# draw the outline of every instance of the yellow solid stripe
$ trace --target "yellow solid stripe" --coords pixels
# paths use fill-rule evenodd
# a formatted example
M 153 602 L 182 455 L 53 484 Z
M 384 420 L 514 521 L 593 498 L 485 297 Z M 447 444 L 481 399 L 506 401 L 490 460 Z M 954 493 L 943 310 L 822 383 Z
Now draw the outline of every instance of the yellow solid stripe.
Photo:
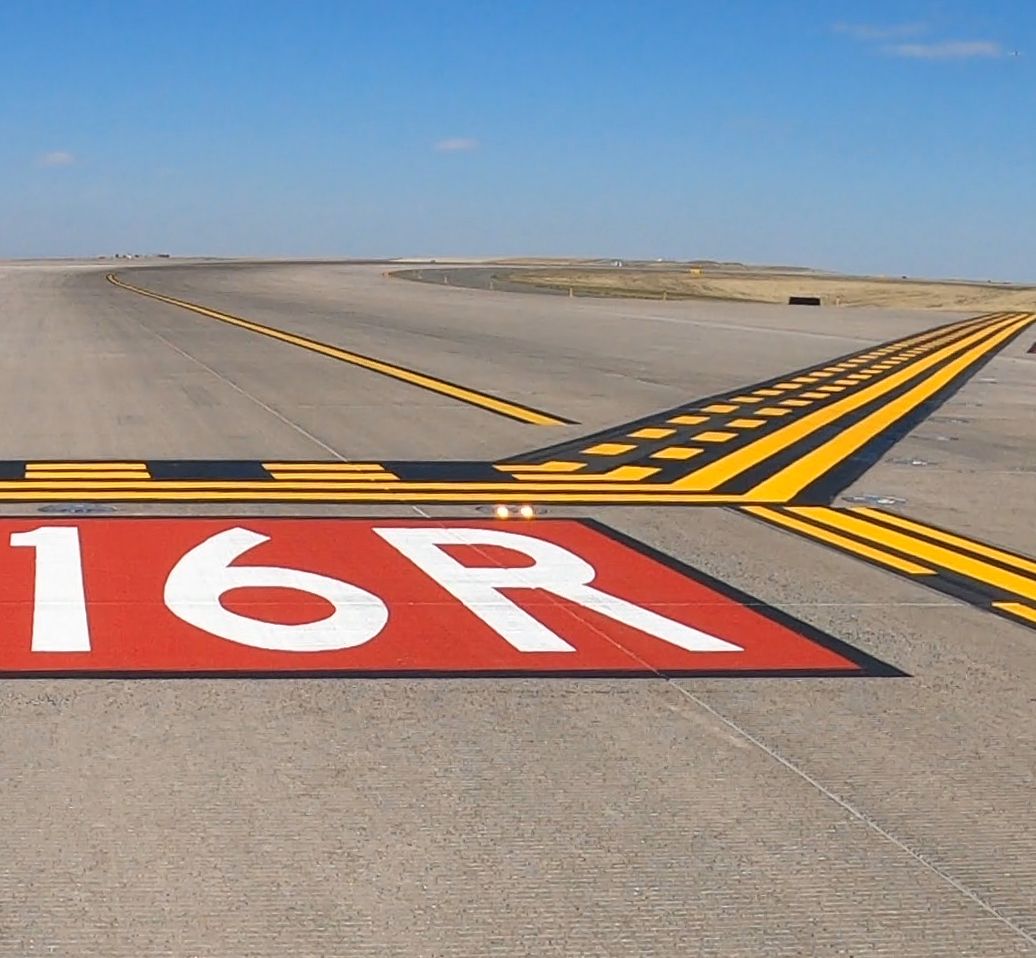
M 266 483 L 261 490 L 244 490 L 233 486 L 228 490 L 204 489 L 173 490 L 155 486 L 128 490 L 119 486 L 112 490 L 84 490 L 63 488 L 44 492 L 0 490 L 0 501 L 14 502 L 87 501 L 213 502 L 276 501 L 320 502 L 357 502 L 380 504 L 395 502 L 450 503 L 490 503 L 507 502 L 564 503 L 577 505 L 594 504 L 634 504 L 715 506 L 742 503 L 746 500 L 741 496 L 682 493 L 631 492 L 628 484 L 623 492 L 600 491 L 596 488 L 570 491 L 549 490 L 539 491 L 531 498 L 528 488 L 511 486 L 504 490 L 443 491 L 432 489 L 380 489 L 369 487 L 342 490 L 338 487 L 326 491 L 303 486 L 302 491 L 286 490 L 280 483 Z
M 958 374 L 996 348 L 1005 340 L 1029 323 L 1032 319 L 1019 320 L 974 346 L 938 371 L 923 379 L 899 398 L 882 406 L 860 421 L 844 429 L 832 439 L 777 472 L 751 490 L 756 494 L 777 501 L 786 501 L 861 447 L 876 435 L 918 406 L 950 381 Z
M 287 472 L 270 471 L 273 478 L 279 481 L 321 481 L 325 482 L 333 478 L 333 474 L 325 472 L 317 472 L 311 473 L 295 471 Z M 370 473 L 356 473 L 342 474 L 341 481 L 385 481 L 394 479 L 394 475 L 381 471 Z
M 892 390 L 957 352 L 979 343 L 981 347 L 989 347 L 989 329 L 983 328 L 947 346 L 862 389 L 806 415 L 704 467 L 679 482 L 681 488 L 705 491 L 716 487 L 727 480 L 788 447 L 793 443 Z M 774 502 L 787 498 L 782 495 L 762 495 Z M 1004 328 L 1010 328 L 1011 321 L 1003 320 Z M 999 323 L 990 328 L 1000 330 Z
M 812 538 L 832 545 L 910 575 L 919 575 L 932 574 L 933 570 L 864 544 L 859 543 L 772 509 L 764 507 L 746 506 L 744 511 Z
M 1004 611 L 1023 619 L 1036 625 L 1036 609 L 1018 602 L 992 602 L 993 608 Z
M 316 472 L 369 472 L 377 470 L 383 470 L 383 466 L 377 463 L 333 462 L 309 462 L 291 461 L 289 462 L 262 462 L 263 467 L 269 471 L 279 471 L 286 472 L 293 471 Z
M 515 473 L 572 473 L 584 468 L 587 464 L 582 462 L 549 461 L 541 464 L 518 464 L 514 465 L 498 464 L 494 466 L 497 470 Z
M 582 450 L 585 453 L 595 455 L 609 456 L 622 454 L 636 448 L 634 444 L 616 443 L 604 442 Z
M 977 542 L 964 537 L 952 534 L 903 517 L 867 507 L 853 507 L 851 512 L 877 519 L 927 536 L 1001 562 L 1022 570 L 1036 574 L 1036 562 L 1025 557 Z
M 114 285 L 166 303 L 348 363 L 374 371 L 421 388 L 465 402 L 529 424 L 542 425 L 565 425 L 564 420 L 503 400 L 383 361 L 374 359 L 261 324 L 157 293 L 125 283 L 113 274 L 108 274 L 107 279 Z
M 146 470 L 128 471 L 130 470 L 120 471 L 116 470 L 108 471 L 97 470 L 80 472 L 76 471 L 47 471 L 33 470 L 26 473 L 26 481 L 55 480 L 61 480 L 67 482 L 75 480 L 129 480 L 146 481 L 150 480 L 150 475 Z
M 1028 599 L 1036 599 L 1036 579 L 1005 570 L 986 562 L 875 524 L 868 520 L 855 515 L 843 513 L 827 507 L 795 507 L 789 510 L 795 514 L 903 553 L 919 560 L 937 565 L 982 583 L 992 585 Z
M 532 474 L 516 473 L 514 478 L 525 483 L 550 481 L 559 483 L 568 482 L 636 481 L 640 481 L 660 471 L 660 467 L 652 467 L 628 465 L 615 468 L 604 473 L 576 475 L 566 474 Z
M 656 472 L 657 468 L 633 466 L 628 473 L 621 467 L 596 476 L 592 482 L 585 482 L 583 475 L 559 478 L 552 475 L 530 477 L 522 482 L 406 481 L 383 475 L 366 479 L 361 478 L 325 476 L 317 480 L 298 480 L 294 478 L 279 480 L 154 480 L 142 477 L 131 480 L 84 479 L 76 482 L 57 480 L 20 480 L 0 482 L 0 499 L 9 492 L 30 492 L 41 495 L 54 491 L 77 489 L 85 493 L 96 491 L 127 490 L 131 491 L 208 489 L 223 490 L 343 490 L 355 485 L 357 489 L 379 488 L 390 498 L 411 490 L 427 491 L 436 490 L 465 494 L 470 490 L 501 494 L 521 489 L 527 495 L 536 491 L 556 492 L 566 490 L 566 481 L 571 480 L 568 492 L 583 494 L 585 490 L 605 492 L 630 490 L 630 481 L 646 472 Z M 663 492 L 679 492 L 670 484 L 648 485 L 645 495 L 652 496 L 656 490 Z M 726 502 L 740 501 L 758 502 L 740 495 L 720 497 Z
M 702 453 L 702 449 L 698 448 L 678 446 L 671 446 L 659 450 L 651 454 L 650 458 L 677 461 L 684 461 Z
M 26 463 L 26 471 L 33 471 L 39 470 L 48 471 L 68 471 L 117 470 L 121 471 L 132 470 L 147 471 L 146 463 L 137 461 L 132 462 L 114 461 L 66 462 L 60 462 L 43 461 Z
M 661 439 L 675 434 L 677 430 L 668 428 L 646 427 L 628 433 L 629 438 L 646 439 Z

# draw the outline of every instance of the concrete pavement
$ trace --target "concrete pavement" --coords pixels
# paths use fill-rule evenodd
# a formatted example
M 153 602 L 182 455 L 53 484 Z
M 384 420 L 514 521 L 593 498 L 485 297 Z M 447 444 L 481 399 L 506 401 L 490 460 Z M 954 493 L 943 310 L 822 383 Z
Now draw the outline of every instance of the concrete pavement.
M 0 954 L 15 956 L 534 955 L 1036 955 L 1036 830 L 1030 816 L 1036 758 L 1036 633 L 845 555 L 720 508 L 596 507 L 546 506 L 543 516 L 592 516 L 910 674 L 908 678 L 550 679 L 5 680 L 2 693 L 5 831 L 0 841 Z M 433 287 L 385 279 L 382 266 L 230 264 L 121 270 L 126 281 L 577 419 L 579 426 L 531 427 L 112 287 L 106 269 L 50 266 L 0 268 L 2 460 L 221 459 L 496 459 L 775 376 L 958 318 L 925 313 L 585 300 Z M 905 499 L 908 515 L 1032 555 L 1031 386 L 1036 364 L 1025 333 L 846 492 Z M 480 506 L 116 504 L 114 514 L 487 516 Z M 5 515 L 39 515 L 39 501 L 4 505 Z

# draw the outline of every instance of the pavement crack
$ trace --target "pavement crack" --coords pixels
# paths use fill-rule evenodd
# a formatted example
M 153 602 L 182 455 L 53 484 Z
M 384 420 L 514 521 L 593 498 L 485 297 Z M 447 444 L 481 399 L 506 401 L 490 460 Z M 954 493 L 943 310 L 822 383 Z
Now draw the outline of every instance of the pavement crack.
M 764 752 L 772 759 L 805 782 L 856 820 L 861 823 L 914 860 L 918 864 L 971 901 L 1031 946 L 1036 947 L 1036 935 L 1030 932 L 947 871 L 936 862 L 895 835 L 864 811 L 845 798 L 823 784 L 774 748 L 722 713 L 700 697 L 663 674 L 662 676 L 672 688 L 750 743 Z
M 133 319 L 146 332 L 160 341 L 186 359 L 204 370 L 218 380 L 312 442 L 319 446 L 336 459 L 343 462 L 349 462 L 348 457 L 312 433 L 300 424 L 262 400 L 197 357 L 191 354 L 156 331 L 148 327 L 138 319 Z

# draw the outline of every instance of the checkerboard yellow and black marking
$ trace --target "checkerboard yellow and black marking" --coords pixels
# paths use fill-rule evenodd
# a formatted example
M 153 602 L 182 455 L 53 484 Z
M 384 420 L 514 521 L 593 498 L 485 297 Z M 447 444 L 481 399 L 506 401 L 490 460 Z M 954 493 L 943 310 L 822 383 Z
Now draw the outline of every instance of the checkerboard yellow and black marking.
M 1036 559 L 993 546 L 899 515 L 874 508 L 790 507 L 747 506 L 744 511 L 757 518 L 793 533 L 849 554 L 1014 621 L 1036 628 Z

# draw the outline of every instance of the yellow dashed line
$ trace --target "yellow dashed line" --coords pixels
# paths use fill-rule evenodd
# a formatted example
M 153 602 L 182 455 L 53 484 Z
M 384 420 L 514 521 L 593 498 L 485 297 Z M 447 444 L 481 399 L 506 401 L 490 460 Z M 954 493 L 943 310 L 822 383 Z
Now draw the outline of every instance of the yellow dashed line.
M 652 454 L 651 458 L 655 459 L 676 460 L 685 460 L 701 453 L 703 450 L 695 448 L 676 446 L 671 446 L 658 451 Z
M 33 470 L 26 472 L 25 479 L 33 481 L 44 480 L 136 480 L 148 481 L 151 477 L 147 471 L 108 471 L 94 470 L 85 472 L 67 471 L 50 472 L 46 471 Z
M 709 417 L 705 416 L 687 415 L 681 415 L 668 419 L 667 422 L 682 425 L 697 425 L 708 421 Z
M 41 469 L 51 471 L 74 470 L 79 471 L 102 470 L 132 470 L 147 471 L 147 463 L 140 461 L 129 462 L 125 461 L 91 461 L 75 462 L 40 461 L 26 463 L 26 470 Z
M 25 480 L 46 480 L 111 479 L 150 480 L 150 474 L 144 462 L 101 461 L 87 462 L 28 462 L 25 467 Z
M 760 419 L 739 418 L 731 421 L 726 424 L 729 428 L 755 428 L 766 424 L 766 420 Z
M 694 435 L 692 439 L 696 441 L 714 443 L 725 442 L 736 437 L 736 433 L 720 431 L 708 431 Z
M 909 384 L 906 392 L 894 399 L 888 400 L 863 419 L 843 429 L 835 436 L 779 471 L 753 489 L 754 493 L 771 501 L 786 501 L 835 464 L 844 460 L 869 440 L 913 409 L 960 373 L 996 349 L 1006 340 L 1030 323 L 1033 317 L 1023 315 L 1023 319 L 1002 321 L 970 334 L 960 341 L 946 346 L 909 366 L 810 414 L 780 430 L 762 437 L 743 455 L 739 452 L 718 461 L 716 470 L 708 465 L 695 474 L 694 482 L 718 482 L 717 473 L 735 475 L 747 466 L 738 460 L 765 458 L 770 443 L 784 449 L 792 442 L 874 400 L 882 397 L 902 384 Z M 943 359 L 949 360 L 939 370 L 929 370 Z M 703 476 L 706 469 L 712 474 Z
M 340 473 L 384 471 L 383 466 L 379 463 L 331 462 L 309 462 L 290 461 L 286 462 L 262 462 L 263 467 L 269 471 L 290 472 L 294 471 Z
M 584 468 L 586 464 L 581 462 L 559 461 L 550 461 L 540 464 L 497 465 L 497 469 L 514 472 L 547 473 L 572 473 Z
M 583 450 L 586 454 L 608 456 L 619 455 L 637 448 L 634 444 L 611 443 L 602 443 Z
M 285 472 L 270 472 L 275 480 L 292 482 L 301 481 L 318 481 L 325 482 L 335 478 L 335 474 L 324 472 L 301 472 L 297 471 Z M 371 473 L 355 473 L 341 474 L 339 478 L 343 481 L 388 481 L 398 478 L 393 475 L 384 471 L 376 471 Z
M 628 434 L 630 438 L 649 439 L 659 439 L 668 437 L 676 433 L 675 429 L 651 427 L 645 427 L 637 430 Z
M 526 473 L 514 473 L 515 479 L 528 483 L 559 482 L 586 482 L 591 483 L 614 482 L 631 482 L 643 480 L 661 471 L 658 467 L 628 465 L 619 467 L 603 473 L 585 474 L 558 474 L 544 473 L 540 474 Z

